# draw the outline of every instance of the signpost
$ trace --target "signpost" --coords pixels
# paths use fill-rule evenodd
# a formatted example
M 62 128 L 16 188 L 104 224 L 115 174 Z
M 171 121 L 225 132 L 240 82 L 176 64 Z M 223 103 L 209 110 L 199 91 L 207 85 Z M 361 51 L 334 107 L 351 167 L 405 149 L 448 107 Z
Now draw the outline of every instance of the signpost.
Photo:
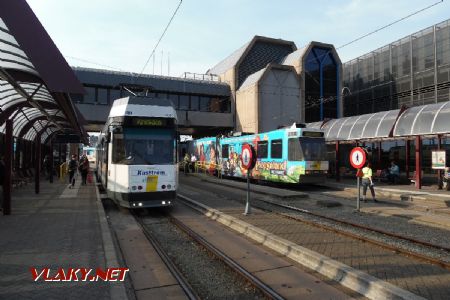
M 246 144 L 242 146 L 241 161 L 242 165 L 247 171 L 247 190 L 246 205 L 244 215 L 248 215 L 251 213 L 250 202 L 250 175 L 251 171 L 254 167 L 256 162 L 256 154 L 254 149 L 250 144 Z
M 358 192 L 357 201 L 357 206 L 356 210 L 359 211 L 360 209 L 360 169 L 365 165 L 367 156 L 366 152 L 363 148 L 359 147 L 354 147 L 356 148 L 353 148 L 350 154 L 350 162 L 352 166 L 356 169 L 357 169 L 357 188 Z

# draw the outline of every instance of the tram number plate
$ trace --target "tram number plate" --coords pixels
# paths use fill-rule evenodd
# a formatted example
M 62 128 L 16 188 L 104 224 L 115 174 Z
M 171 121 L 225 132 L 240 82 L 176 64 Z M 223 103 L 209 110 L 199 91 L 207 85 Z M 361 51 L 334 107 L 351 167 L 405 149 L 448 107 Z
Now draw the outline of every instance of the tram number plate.
M 146 192 L 153 192 L 157 190 L 158 176 L 152 175 L 148 176 L 147 177 L 146 188 Z

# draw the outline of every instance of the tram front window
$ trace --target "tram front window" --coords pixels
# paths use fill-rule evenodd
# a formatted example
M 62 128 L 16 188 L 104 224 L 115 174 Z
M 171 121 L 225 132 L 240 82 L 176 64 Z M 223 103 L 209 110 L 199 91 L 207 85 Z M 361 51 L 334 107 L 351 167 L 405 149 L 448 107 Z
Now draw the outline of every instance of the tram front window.
M 325 143 L 323 138 L 316 138 L 302 137 L 298 139 L 293 138 L 289 139 L 288 149 L 289 161 L 319 161 L 326 160 L 326 148 Z
M 115 134 L 113 140 L 113 162 L 117 164 L 138 165 L 155 165 L 174 164 L 174 139 L 175 139 L 173 130 L 165 129 L 154 129 L 128 128 L 124 128 L 123 134 Z

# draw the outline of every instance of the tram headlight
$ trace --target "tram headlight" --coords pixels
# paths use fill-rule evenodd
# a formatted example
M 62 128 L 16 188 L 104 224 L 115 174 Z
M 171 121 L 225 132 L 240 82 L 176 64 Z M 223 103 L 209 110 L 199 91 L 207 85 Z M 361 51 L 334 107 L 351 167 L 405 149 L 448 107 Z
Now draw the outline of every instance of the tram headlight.
M 168 189 L 171 189 L 172 186 L 169 184 L 167 186 Z
M 138 190 L 142 190 L 142 186 L 139 185 L 138 188 Z
M 162 205 L 165 205 L 166 203 L 166 201 L 162 201 Z
M 162 189 L 166 189 L 166 185 L 162 185 L 161 187 Z
M 138 206 L 142 207 L 143 204 L 142 203 L 138 203 Z

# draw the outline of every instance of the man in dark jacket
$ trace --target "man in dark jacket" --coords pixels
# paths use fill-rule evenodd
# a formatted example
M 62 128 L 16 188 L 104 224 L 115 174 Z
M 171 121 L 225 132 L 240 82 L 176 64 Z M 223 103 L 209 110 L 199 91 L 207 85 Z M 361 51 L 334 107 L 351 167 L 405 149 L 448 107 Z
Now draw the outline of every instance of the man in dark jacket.
M 75 183 L 75 175 L 78 167 L 78 163 L 76 157 L 76 155 L 72 155 L 71 159 L 69 162 L 68 168 L 69 176 L 69 180 L 70 184 L 69 188 L 73 188 Z

